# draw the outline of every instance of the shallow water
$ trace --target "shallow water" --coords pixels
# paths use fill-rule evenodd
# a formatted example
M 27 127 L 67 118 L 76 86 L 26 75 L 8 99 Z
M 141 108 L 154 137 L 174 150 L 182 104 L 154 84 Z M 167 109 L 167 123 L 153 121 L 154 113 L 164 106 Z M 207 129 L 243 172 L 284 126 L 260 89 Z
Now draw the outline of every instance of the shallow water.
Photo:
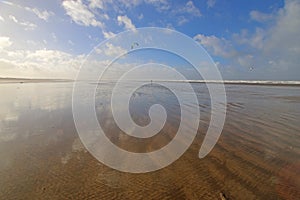
M 198 133 L 192 145 L 182 157 L 169 166 L 158 171 L 142 174 L 133 174 L 119 172 L 108 167 L 97 161 L 85 148 L 78 137 L 73 120 L 72 111 L 72 83 L 31 83 L 21 84 L 0 84 L 0 199 L 218 199 L 220 191 L 230 199 L 300 199 L 300 87 L 278 86 L 225 85 L 227 94 L 227 115 L 225 125 L 221 136 L 217 144 L 207 157 L 203 159 L 198 159 L 198 153 L 210 120 L 210 100 L 205 85 L 200 83 L 192 83 L 193 87 L 197 94 L 199 105 L 189 104 L 194 109 L 200 109 L 201 113 Z M 96 108 L 99 121 L 111 141 L 117 145 L 129 151 L 138 152 L 148 152 L 158 149 L 169 143 L 177 131 L 180 120 L 180 111 L 178 102 L 173 94 L 164 88 L 155 84 L 147 85 L 140 89 L 133 95 L 129 106 L 133 120 L 138 124 L 145 125 L 150 122 L 147 112 L 152 103 L 159 103 L 164 106 L 168 114 L 167 122 L 159 134 L 147 139 L 141 139 L 133 138 L 123 133 L 112 120 L 109 108 L 109 92 L 111 88 L 111 82 L 99 86 L 96 95 Z M 83 88 L 82 98 L 83 102 L 85 97 Z M 173 83 L 178 85 L 180 91 L 180 83 Z

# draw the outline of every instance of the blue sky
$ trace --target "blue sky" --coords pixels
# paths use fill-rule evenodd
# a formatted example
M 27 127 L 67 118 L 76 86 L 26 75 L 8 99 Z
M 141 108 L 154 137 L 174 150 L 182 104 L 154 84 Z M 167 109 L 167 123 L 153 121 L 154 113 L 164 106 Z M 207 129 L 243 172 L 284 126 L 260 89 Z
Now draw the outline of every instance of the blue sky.
M 285 80 L 299 80 L 300 70 L 300 44 L 299 40 L 300 30 L 300 2 L 296 0 L 262 0 L 243 1 L 235 0 L 231 1 L 211 0 L 178 1 L 164 0 L 67 0 L 47 0 L 41 1 L 29 0 L 4 1 L 0 0 L 0 77 L 31 77 L 74 78 L 82 61 L 95 45 L 119 32 L 149 26 L 169 28 L 182 32 L 201 44 L 213 58 L 222 74 L 224 79 Z

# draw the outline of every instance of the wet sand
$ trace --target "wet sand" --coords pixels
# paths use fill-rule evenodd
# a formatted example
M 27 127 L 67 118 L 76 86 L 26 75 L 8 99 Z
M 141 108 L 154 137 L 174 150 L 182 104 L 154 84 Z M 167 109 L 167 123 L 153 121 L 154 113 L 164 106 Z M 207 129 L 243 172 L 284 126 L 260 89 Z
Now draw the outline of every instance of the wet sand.
M 198 159 L 198 154 L 210 117 L 210 101 L 205 85 L 200 83 L 192 83 L 197 94 L 200 105 L 192 105 L 201 111 L 201 116 L 198 133 L 191 147 L 186 151 L 182 157 L 166 168 L 154 172 L 143 174 L 133 174 L 119 172 L 108 167 L 97 161 L 90 153 L 86 151 L 77 134 L 72 116 L 72 83 L 41 83 L 11 84 L 0 85 L 0 152 L 0 199 L 154 199 L 220 199 L 220 192 L 230 199 L 300 199 L 300 87 L 289 87 L 242 85 L 226 85 L 228 105 L 226 122 L 221 136 L 217 144 L 207 157 L 203 159 Z M 132 138 L 121 132 L 115 125 L 107 108 L 110 85 L 105 83 L 96 95 L 96 106 L 99 122 L 107 132 L 107 136 L 117 145 L 129 151 L 138 152 L 148 152 L 160 148 L 165 145 L 173 138 L 179 124 L 179 114 L 178 103 L 171 93 L 154 84 L 140 89 L 134 94 L 130 108 L 134 120 L 141 125 L 148 123 L 147 108 L 154 102 L 163 104 L 170 115 L 164 128 L 158 135 L 144 140 Z

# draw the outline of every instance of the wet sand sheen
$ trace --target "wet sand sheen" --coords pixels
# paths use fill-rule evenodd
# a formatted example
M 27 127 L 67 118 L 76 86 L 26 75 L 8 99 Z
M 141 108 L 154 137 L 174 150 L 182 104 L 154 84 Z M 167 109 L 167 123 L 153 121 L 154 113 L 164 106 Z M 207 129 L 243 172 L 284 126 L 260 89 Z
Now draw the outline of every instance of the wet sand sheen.
M 0 94 L 6 94 L 5 98 L 0 100 L 0 160 L 0 199 L 219 199 L 219 192 L 223 193 L 230 199 L 300 199 L 300 125 L 298 121 L 300 114 L 299 87 L 226 85 L 228 102 L 226 122 L 221 136 L 217 144 L 211 153 L 203 159 L 198 159 L 198 152 L 209 123 L 210 113 L 210 107 L 209 96 L 204 85 L 197 83 L 193 84 L 194 88 L 197 93 L 200 105 L 191 105 L 201 110 L 201 118 L 198 133 L 192 145 L 182 157 L 169 166 L 159 171 L 143 174 L 135 174 L 123 173 L 111 169 L 100 163 L 89 154 L 85 149 L 77 135 L 73 121 L 71 107 L 72 83 L 29 83 L 25 85 L 15 84 L 5 84 L 0 86 Z M 160 134 L 143 141 L 138 139 L 135 141 L 128 137 L 115 126 L 107 109 L 109 95 L 106 95 L 110 87 L 108 83 L 96 96 L 96 107 L 99 121 L 108 132 L 107 136 L 116 144 L 127 150 L 137 152 L 149 152 L 160 148 L 165 145 L 173 138 L 178 126 L 179 121 L 178 104 L 174 98 L 161 87 L 150 86 L 140 89 L 133 98 L 131 110 L 133 118 L 138 123 L 147 124 L 147 106 L 158 100 L 170 111 L 166 125 Z M 149 95 L 162 98 L 149 98 Z

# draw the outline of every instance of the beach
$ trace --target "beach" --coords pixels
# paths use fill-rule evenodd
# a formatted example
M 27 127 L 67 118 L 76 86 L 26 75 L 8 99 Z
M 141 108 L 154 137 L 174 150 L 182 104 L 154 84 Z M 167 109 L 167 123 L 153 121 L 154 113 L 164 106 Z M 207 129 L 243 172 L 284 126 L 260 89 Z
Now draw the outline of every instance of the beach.
M 56 81 L 29 81 L 23 84 L 15 80 L 0 84 L 0 157 L 0 199 L 112 199 L 219 199 L 219 193 L 223 194 L 229 199 L 300 199 L 300 87 L 276 84 L 225 84 L 227 100 L 226 121 L 221 135 L 215 147 L 205 158 L 199 159 L 198 154 L 210 120 L 210 99 L 205 83 L 191 83 L 197 96 L 199 104 L 190 104 L 195 109 L 199 109 L 201 114 L 197 136 L 190 147 L 180 158 L 170 165 L 158 171 L 139 174 L 124 173 L 110 168 L 98 161 L 86 150 L 77 133 L 72 114 L 72 98 L 73 82 Z M 128 151 L 135 152 L 150 152 L 161 148 L 170 142 L 175 135 L 180 122 L 180 111 L 178 102 L 172 93 L 156 83 L 147 85 L 137 90 L 132 97 L 130 107 L 133 120 L 140 125 L 145 125 L 150 122 L 147 111 L 153 103 L 161 103 L 169 115 L 164 127 L 157 135 L 146 139 L 136 139 L 125 134 L 117 127 L 111 116 L 109 99 L 112 83 L 108 82 L 100 85 L 95 96 L 97 117 L 107 136 L 113 143 Z M 189 126 L 189 121 L 183 121 L 185 126 Z M 174 85 L 180 90 L 180 82 Z

